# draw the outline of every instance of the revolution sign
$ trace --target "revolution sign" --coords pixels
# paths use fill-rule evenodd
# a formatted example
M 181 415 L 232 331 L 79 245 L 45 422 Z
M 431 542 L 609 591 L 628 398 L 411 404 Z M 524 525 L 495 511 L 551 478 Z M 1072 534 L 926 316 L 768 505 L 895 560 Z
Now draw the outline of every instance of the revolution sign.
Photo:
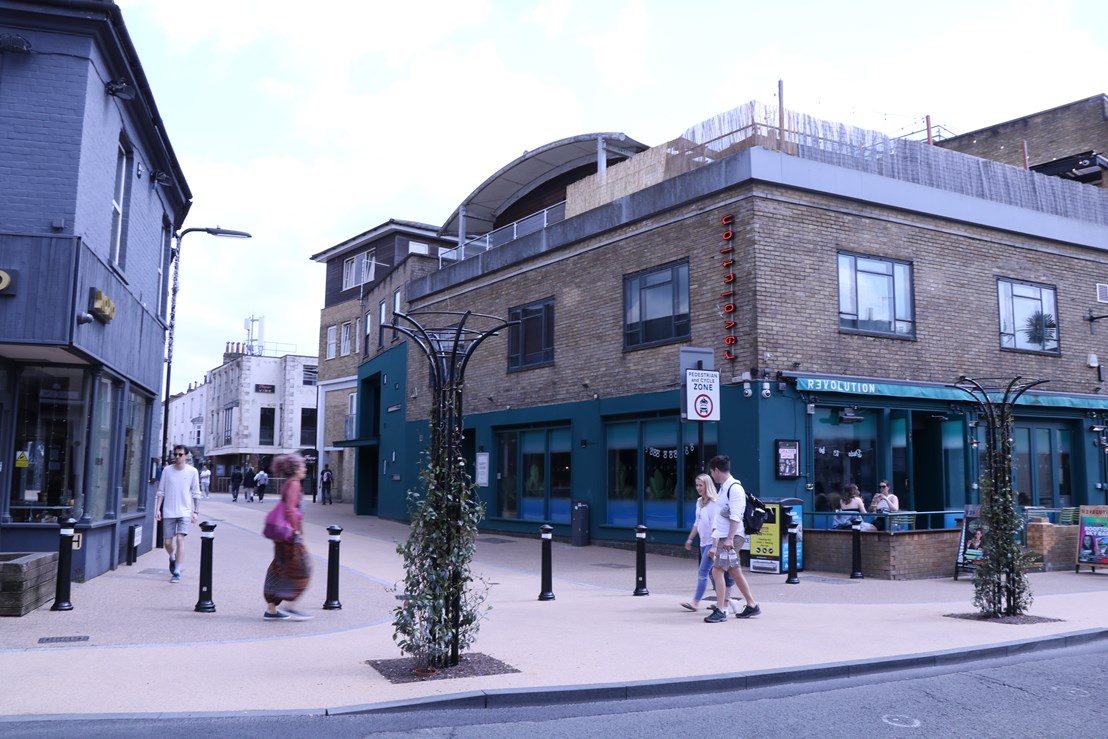
M 720 415 L 720 375 L 718 371 L 686 369 L 686 393 L 687 421 L 720 421 Z

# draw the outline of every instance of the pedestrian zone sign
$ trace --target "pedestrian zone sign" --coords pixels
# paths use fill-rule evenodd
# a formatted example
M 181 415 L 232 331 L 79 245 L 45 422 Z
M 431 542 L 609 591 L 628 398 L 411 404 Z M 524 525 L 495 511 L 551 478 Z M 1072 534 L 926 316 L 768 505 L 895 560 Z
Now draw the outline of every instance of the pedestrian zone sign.
M 687 412 L 686 416 L 689 421 L 720 421 L 720 375 L 719 371 L 688 369 L 686 373 L 686 402 Z

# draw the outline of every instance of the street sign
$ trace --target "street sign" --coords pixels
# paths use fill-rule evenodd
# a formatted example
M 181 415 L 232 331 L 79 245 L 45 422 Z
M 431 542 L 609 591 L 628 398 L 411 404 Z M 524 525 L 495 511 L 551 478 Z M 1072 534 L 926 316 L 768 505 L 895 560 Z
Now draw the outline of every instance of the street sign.
M 700 422 L 720 420 L 720 373 L 716 371 L 688 369 L 686 373 L 686 392 L 687 420 Z

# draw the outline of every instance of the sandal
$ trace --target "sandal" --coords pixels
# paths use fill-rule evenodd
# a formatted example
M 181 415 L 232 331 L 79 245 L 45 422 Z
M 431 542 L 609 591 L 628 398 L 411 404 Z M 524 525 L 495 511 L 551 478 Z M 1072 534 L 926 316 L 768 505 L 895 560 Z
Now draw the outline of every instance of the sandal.
M 683 602 L 679 605 L 684 608 L 688 610 L 694 612 L 698 609 L 689 602 Z

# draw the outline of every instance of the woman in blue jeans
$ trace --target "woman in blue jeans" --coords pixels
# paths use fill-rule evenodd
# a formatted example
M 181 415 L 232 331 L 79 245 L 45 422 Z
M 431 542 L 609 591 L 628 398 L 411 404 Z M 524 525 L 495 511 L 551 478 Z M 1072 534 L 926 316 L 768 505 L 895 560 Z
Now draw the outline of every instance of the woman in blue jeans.
M 700 560 L 696 588 L 693 600 L 679 604 L 688 611 L 697 611 L 709 583 L 713 561 L 707 554 L 713 542 L 712 534 L 714 522 L 719 504 L 716 500 L 716 488 L 710 476 L 706 474 L 700 474 L 694 479 L 698 497 L 696 504 L 696 517 L 685 543 L 685 550 L 691 552 L 694 538 L 699 536 Z M 725 573 L 725 580 L 728 592 L 728 602 L 733 611 L 736 607 L 730 599 L 730 590 L 733 583 L 729 573 Z

